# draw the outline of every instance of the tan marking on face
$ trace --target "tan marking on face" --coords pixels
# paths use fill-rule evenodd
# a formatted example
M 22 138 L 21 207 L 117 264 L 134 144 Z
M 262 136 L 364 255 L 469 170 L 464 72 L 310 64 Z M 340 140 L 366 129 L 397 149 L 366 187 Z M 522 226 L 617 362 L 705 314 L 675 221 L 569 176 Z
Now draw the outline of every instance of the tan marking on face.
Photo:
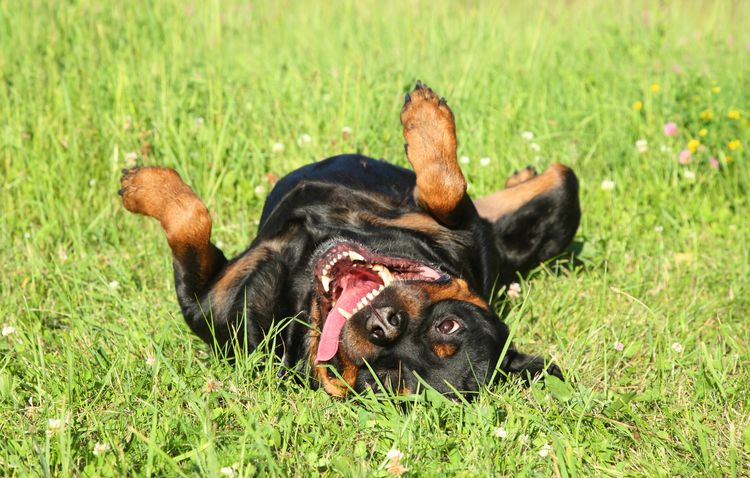
M 319 303 L 317 299 L 313 296 L 310 307 L 310 319 L 311 327 L 309 333 L 309 355 L 308 359 L 312 369 L 312 373 L 314 377 L 323 387 L 326 392 L 333 396 L 340 397 L 344 397 L 348 392 L 350 388 L 354 386 L 359 369 L 340 349 L 337 353 L 337 356 L 343 365 L 343 370 L 340 374 L 343 381 L 333 374 L 329 369 L 330 366 L 316 363 L 316 359 L 323 322 Z
M 474 204 L 480 216 L 493 222 L 505 215 L 515 211 L 535 198 L 551 190 L 563 185 L 566 176 L 570 170 L 561 164 L 557 163 L 552 165 L 543 173 L 514 186 L 496 192 L 475 200 Z
M 457 278 L 453 278 L 448 284 L 442 284 L 428 283 L 420 286 L 429 296 L 430 302 L 435 303 L 445 300 L 457 300 L 467 302 L 485 310 L 489 310 L 489 305 L 483 298 L 473 293 L 464 279 Z
M 438 357 L 443 358 L 449 357 L 454 355 L 457 351 L 457 347 L 453 344 L 441 343 L 437 343 L 432 346 L 432 350 Z

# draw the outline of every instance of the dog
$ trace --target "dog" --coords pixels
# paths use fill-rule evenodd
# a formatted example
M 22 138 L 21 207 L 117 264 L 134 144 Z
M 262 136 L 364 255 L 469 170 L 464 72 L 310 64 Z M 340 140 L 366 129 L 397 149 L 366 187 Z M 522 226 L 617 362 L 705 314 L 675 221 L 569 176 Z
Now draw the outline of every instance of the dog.
M 539 175 L 530 167 L 511 175 L 503 189 L 473 201 L 467 193 L 467 183 L 458 164 L 454 116 L 446 101 L 419 81 L 406 96 L 400 116 L 410 170 L 357 154 L 339 155 L 301 168 L 280 179 L 268 196 L 262 212 L 257 236 L 246 250 L 230 261 L 210 239 L 212 222 L 206 206 L 174 170 L 161 167 L 138 167 L 123 171 L 120 194 L 126 210 L 158 219 L 172 251 L 176 293 L 182 313 L 191 330 L 218 352 L 229 357 L 253 351 L 282 319 L 295 318 L 284 323 L 274 349 L 287 369 L 304 371 L 313 386 L 339 397 L 372 389 L 400 394 L 415 393 L 424 383 L 444 394 L 477 392 L 484 384 L 518 375 L 528 381 L 546 372 L 562 379 L 561 369 L 539 357 L 519 352 L 509 340 L 509 330 L 490 304 L 491 295 L 541 263 L 561 254 L 572 241 L 580 220 L 577 178 L 571 169 L 556 163 Z

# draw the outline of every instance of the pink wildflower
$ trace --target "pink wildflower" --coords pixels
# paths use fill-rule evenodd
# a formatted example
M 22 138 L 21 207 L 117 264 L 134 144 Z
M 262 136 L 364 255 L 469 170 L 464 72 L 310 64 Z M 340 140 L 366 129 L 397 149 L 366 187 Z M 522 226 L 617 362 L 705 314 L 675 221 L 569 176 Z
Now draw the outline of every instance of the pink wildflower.
M 673 122 L 668 122 L 663 126 L 663 131 L 665 135 L 670 137 L 674 137 L 678 135 L 678 126 Z
M 689 164 L 692 160 L 692 154 L 688 149 L 684 149 L 679 153 L 678 160 L 679 164 L 684 165 Z
M 712 155 L 709 159 L 709 164 L 711 168 L 719 170 L 718 169 L 720 168 L 720 164 L 717 158 L 713 156 Z

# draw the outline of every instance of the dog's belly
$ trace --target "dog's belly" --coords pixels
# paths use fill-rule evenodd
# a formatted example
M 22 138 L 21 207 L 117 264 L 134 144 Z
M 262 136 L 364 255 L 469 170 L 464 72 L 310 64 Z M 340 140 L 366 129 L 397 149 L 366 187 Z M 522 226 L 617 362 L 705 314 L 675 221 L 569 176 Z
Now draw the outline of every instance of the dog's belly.
M 277 183 L 266 200 L 260 220 L 260 230 L 263 230 L 270 217 L 282 203 L 291 201 L 299 204 L 319 202 L 325 202 L 327 197 L 319 191 L 334 188 L 345 188 L 362 195 L 372 196 L 373 200 L 386 200 L 397 206 L 413 207 L 413 193 L 416 177 L 412 171 L 389 163 L 385 161 L 354 154 L 347 154 L 332 157 L 303 167 L 288 174 Z M 300 190 L 303 184 L 315 185 L 316 191 L 308 197 Z M 296 198 L 289 197 L 295 192 L 302 193 Z

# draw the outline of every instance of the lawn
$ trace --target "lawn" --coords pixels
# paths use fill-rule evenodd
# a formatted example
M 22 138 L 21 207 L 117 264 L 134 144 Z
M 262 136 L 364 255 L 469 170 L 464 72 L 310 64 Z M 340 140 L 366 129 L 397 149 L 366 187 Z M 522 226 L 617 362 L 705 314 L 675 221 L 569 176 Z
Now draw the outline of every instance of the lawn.
M 750 198 L 750 10 L 743 1 L 511 2 L 373 1 L 342 2 L 6 1 L 0 4 L 0 476 L 391 476 L 393 448 L 409 476 L 750 476 Z M 452 402 L 430 392 L 404 399 L 370 395 L 342 400 L 275 377 L 279 362 L 260 351 L 229 365 L 214 358 L 183 322 L 175 297 L 168 248 L 157 223 L 125 212 L 117 195 L 120 169 L 133 164 L 174 166 L 205 201 L 214 216 L 214 238 L 229 255 L 242 251 L 252 238 L 271 181 L 304 164 L 342 152 L 359 152 L 406 165 L 398 116 L 404 92 L 419 78 L 447 97 L 456 115 L 463 168 L 475 197 L 497 189 L 514 169 L 558 161 L 573 167 L 580 178 L 583 218 L 571 256 L 539 268 L 521 283 L 520 297 L 494 304 L 505 312 L 520 348 L 552 357 L 565 371 L 569 381 L 489 386 L 473 403 Z

